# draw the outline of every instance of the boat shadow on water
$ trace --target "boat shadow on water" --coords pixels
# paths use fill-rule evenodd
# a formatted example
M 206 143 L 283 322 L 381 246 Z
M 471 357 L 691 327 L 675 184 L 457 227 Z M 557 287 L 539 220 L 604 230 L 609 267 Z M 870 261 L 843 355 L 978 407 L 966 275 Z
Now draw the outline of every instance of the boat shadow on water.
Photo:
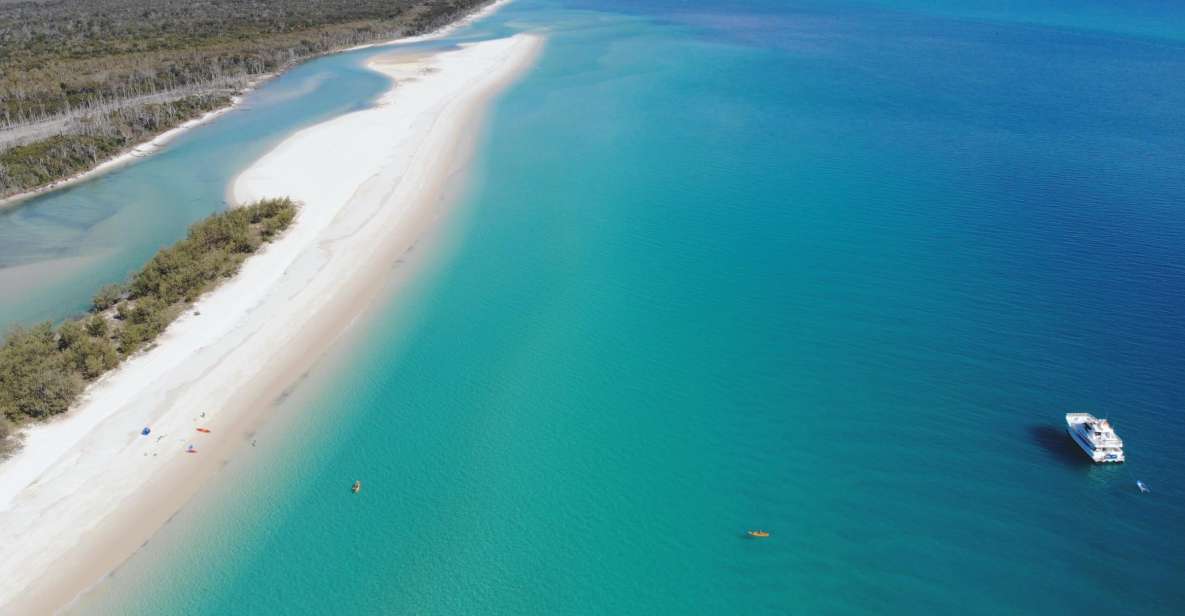
M 1071 438 L 1064 429 L 1044 424 L 1042 425 L 1030 425 L 1027 429 L 1032 441 L 1046 451 L 1051 457 L 1065 465 L 1076 468 L 1086 468 L 1094 466 L 1078 445 Z

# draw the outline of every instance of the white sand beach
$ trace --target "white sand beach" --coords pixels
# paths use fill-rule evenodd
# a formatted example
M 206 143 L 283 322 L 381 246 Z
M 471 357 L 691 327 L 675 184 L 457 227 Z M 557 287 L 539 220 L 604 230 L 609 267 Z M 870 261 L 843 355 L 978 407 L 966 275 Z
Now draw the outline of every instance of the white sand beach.
M 543 45 L 539 36 L 518 35 L 431 54 L 383 55 L 368 65 L 396 80 L 375 106 L 299 131 L 243 172 L 229 189 L 238 204 L 265 197 L 290 196 L 302 204 L 297 219 L 285 235 L 248 260 L 239 275 L 204 297 L 160 337 L 156 346 L 136 356 L 89 388 L 79 406 L 59 420 L 28 430 L 23 450 L 0 467 L 0 613 L 45 613 L 62 607 L 129 557 L 219 468 L 221 460 L 245 443 L 244 426 L 271 404 L 280 390 L 291 385 L 355 319 L 392 271 L 392 265 L 440 216 L 450 174 L 463 167 L 487 101 L 529 66 Z M 140 435 L 143 426 L 151 426 L 151 435 Z
M 252 90 L 287 70 L 287 66 L 278 72 L 257 75 L 237 95 L 232 97 L 228 106 L 213 110 L 185 122 L 100 163 L 92 168 L 35 189 L 0 198 L 0 209 L 14 206 L 33 197 L 67 187 L 110 172 L 153 154 L 187 131 L 206 123 L 238 107 Z M 442 38 L 469 24 L 490 14 L 507 4 L 511 0 L 496 0 L 454 22 L 426 34 L 405 37 L 395 40 L 364 44 L 323 54 L 327 55 L 383 46 L 412 44 Z

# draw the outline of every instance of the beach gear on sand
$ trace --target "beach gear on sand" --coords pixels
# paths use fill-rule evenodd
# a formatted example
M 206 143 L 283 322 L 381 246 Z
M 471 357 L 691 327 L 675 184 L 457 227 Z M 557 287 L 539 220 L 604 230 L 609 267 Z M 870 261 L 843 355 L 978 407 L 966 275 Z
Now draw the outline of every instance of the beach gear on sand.
M 151 431 L 149 427 L 145 426 L 142 430 L 140 434 L 145 436 L 149 435 Z

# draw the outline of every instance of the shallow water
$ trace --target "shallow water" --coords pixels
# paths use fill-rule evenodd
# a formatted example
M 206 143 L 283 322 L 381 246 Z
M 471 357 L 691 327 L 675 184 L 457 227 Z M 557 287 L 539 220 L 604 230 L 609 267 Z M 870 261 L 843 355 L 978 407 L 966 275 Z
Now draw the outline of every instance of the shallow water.
M 215 120 L 183 133 L 157 153 L 111 173 L 0 210 L 0 329 L 43 319 L 58 320 L 87 310 L 93 292 L 104 284 L 121 282 L 146 262 L 156 250 L 181 238 L 189 224 L 227 206 L 227 188 L 234 176 L 293 131 L 364 106 L 389 86 L 386 78 L 363 67 L 364 60 L 382 50 L 373 48 L 321 58 L 304 64 L 266 83 L 246 96 L 242 104 Z M 431 40 L 414 46 L 433 47 L 447 43 Z
M 1185 81 L 1185 49 L 1162 19 L 1182 15 L 1167 4 L 1116 21 L 1107 7 L 1066 20 L 1060 2 L 1022 9 L 967 2 L 939 14 L 904 4 L 607 2 L 519 0 L 480 26 L 490 35 L 546 27 L 550 38 L 539 65 L 497 103 L 466 193 L 422 273 L 280 406 L 277 417 L 194 502 L 80 607 L 97 613 L 278 613 L 1180 613 L 1185 607 L 1185 494 L 1178 433 L 1185 428 L 1185 254 Z M 1063 432 L 1062 413 L 1081 409 L 1109 415 L 1128 444 L 1127 466 L 1091 466 Z M 339 78 L 345 59 L 308 65 Z M 773 530 L 767 541 L 745 539 L 749 527 Z

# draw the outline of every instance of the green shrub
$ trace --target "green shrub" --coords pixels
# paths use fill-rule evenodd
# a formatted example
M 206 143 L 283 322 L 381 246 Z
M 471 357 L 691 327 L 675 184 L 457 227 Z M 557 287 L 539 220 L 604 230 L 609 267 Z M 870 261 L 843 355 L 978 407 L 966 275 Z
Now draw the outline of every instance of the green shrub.
M 85 336 L 82 325 L 76 321 L 69 321 L 61 325 L 58 330 L 58 350 L 66 350 L 71 348 L 77 346 L 80 341 L 85 339 Z
M 154 296 L 147 296 L 137 300 L 131 311 L 131 323 L 138 325 L 143 325 L 148 324 L 157 320 L 164 307 L 163 301 Z
M 105 311 L 114 307 L 117 319 L 113 324 L 100 314 L 65 322 L 56 328 L 49 321 L 32 327 L 12 329 L 0 347 L 0 430 L 0 451 L 13 440 L 6 436 L 12 425 L 65 412 L 84 388 L 84 382 L 94 380 L 158 337 L 188 304 L 225 277 L 235 274 L 247 256 L 289 226 L 295 215 L 295 206 L 290 199 L 273 199 L 213 215 L 191 227 L 185 239 L 158 252 L 146 266 L 133 277 L 129 286 L 109 285 L 95 294 L 94 310 Z
M 81 378 L 66 365 L 64 354 L 58 348 L 57 335 L 51 323 L 47 322 L 26 330 L 17 328 L 8 337 L 0 351 L 0 410 L 11 420 L 20 420 L 26 418 L 42 418 L 57 414 L 66 410 L 82 388 Z
M 121 355 L 126 356 L 133 354 L 141 348 L 145 341 L 144 335 L 141 328 L 133 325 L 126 325 L 119 330 L 117 335 L 118 341 L 118 351 Z
M 0 460 L 2 460 L 12 453 L 16 448 L 18 444 L 14 434 L 13 426 L 5 416 L 0 413 Z
M 84 380 L 93 380 L 119 364 L 119 355 L 111 341 L 105 338 L 85 338 L 77 345 L 71 349 L 70 362 L 74 370 L 78 371 Z
M 93 337 L 105 337 L 108 331 L 108 325 L 106 319 L 98 315 L 90 317 L 86 322 L 86 330 L 87 334 Z
M 122 285 L 114 284 L 103 286 L 92 300 L 93 308 L 97 311 L 101 312 L 106 310 L 116 303 L 122 297 L 124 290 Z

